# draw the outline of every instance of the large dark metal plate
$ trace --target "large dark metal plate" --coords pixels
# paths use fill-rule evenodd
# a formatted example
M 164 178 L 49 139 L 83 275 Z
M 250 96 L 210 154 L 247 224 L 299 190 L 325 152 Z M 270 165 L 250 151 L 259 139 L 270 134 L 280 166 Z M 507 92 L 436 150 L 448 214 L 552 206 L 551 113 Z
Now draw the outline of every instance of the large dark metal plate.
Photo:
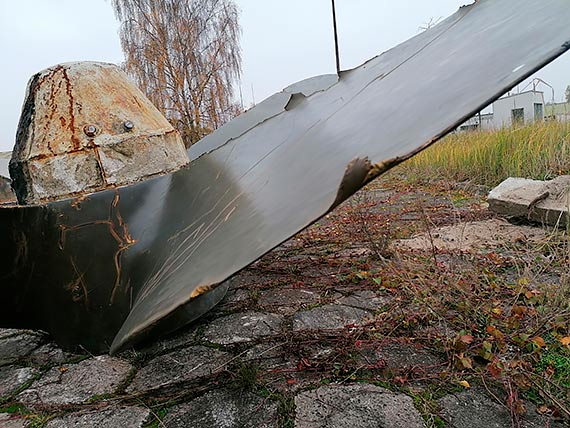
M 431 144 L 525 78 L 570 48 L 570 9 L 567 0 L 483 0 L 462 9 L 442 23 L 353 70 L 342 73 L 339 79 L 327 75 L 292 87 L 261 104 L 190 149 L 191 165 L 175 173 L 121 189 L 91 194 L 81 202 L 69 200 L 38 207 L 0 209 L 1 236 L 13 236 L 0 244 L 14 261 L 3 271 L 12 273 L 2 278 L 2 292 L 11 299 L 2 302 L 1 324 L 14 325 L 26 320 L 53 333 L 61 343 L 79 343 L 104 350 L 112 338 L 111 351 L 115 352 L 147 336 L 181 325 L 209 307 L 204 303 L 217 285 L 335 207 L 368 181 Z

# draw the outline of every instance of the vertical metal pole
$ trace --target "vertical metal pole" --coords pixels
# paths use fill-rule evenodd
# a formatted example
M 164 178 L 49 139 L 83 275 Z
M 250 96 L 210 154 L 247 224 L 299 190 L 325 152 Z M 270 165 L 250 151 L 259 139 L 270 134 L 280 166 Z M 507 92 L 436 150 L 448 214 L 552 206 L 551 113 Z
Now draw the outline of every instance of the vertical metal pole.
M 331 0 L 332 2 L 332 9 L 333 23 L 334 33 L 335 49 L 336 63 L 336 67 L 337 75 L 341 76 L 340 75 L 340 61 L 339 52 L 338 37 L 337 26 L 336 15 L 335 0 Z

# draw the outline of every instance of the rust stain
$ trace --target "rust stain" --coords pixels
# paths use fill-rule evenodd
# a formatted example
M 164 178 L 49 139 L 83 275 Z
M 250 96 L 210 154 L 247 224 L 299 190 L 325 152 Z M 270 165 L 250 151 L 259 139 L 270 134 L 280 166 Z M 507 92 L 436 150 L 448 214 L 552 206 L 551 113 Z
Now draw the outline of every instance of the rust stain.
M 81 147 L 81 142 L 76 135 L 76 131 L 74 111 L 74 99 L 72 91 L 72 85 L 70 80 L 66 69 L 62 67 L 63 76 L 65 83 L 66 87 L 66 91 L 69 101 L 69 123 L 68 128 L 71 133 L 71 140 L 73 144 L 73 150 L 79 150 Z
M 193 290 L 191 294 L 190 295 L 190 299 L 194 299 L 205 293 L 210 291 L 214 288 L 216 288 L 212 285 L 202 285 L 204 286 L 200 286 Z
M 88 201 L 90 199 L 89 196 L 90 195 L 84 194 L 74 199 L 74 200 L 71 204 L 72 207 L 77 210 L 81 210 L 81 205 L 84 201 Z
M 111 204 L 109 216 L 108 220 L 100 220 L 88 222 L 73 226 L 60 225 L 60 236 L 58 244 L 60 250 L 64 250 L 68 233 L 92 226 L 103 225 L 107 226 L 110 235 L 117 243 L 117 250 L 113 257 L 114 268 L 116 273 L 115 281 L 110 298 L 110 305 L 114 304 L 118 290 L 120 289 L 122 268 L 122 253 L 135 244 L 137 240 L 133 238 L 126 223 L 122 217 L 118 208 L 120 197 L 118 190 L 115 190 L 115 195 Z

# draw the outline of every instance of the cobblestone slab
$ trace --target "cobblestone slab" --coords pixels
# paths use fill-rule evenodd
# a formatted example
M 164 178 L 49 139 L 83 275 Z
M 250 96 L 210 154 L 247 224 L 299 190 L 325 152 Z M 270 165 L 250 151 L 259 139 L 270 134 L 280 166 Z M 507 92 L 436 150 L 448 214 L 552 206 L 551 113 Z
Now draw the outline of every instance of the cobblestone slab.
M 308 330 L 328 330 L 343 329 L 346 325 L 357 324 L 361 324 L 372 317 L 370 312 L 357 308 L 341 305 L 336 305 L 332 304 L 319 307 L 306 311 L 296 313 L 293 317 L 293 331 Z
M 204 339 L 215 344 L 226 345 L 249 342 L 260 338 L 280 334 L 283 318 L 281 315 L 252 312 L 246 312 L 229 315 L 215 320 L 209 324 L 204 333 Z
M 220 370 L 227 361 L 231 358 L 230 354 L 215 349 L 199 346 L 193 346 L 158 357 L 154 359 L 147 365 L 137 372 L 133 380 L 131 385 L 127 388 L 127 392 L 143 392 L 177 383 L 191 381 L 203 377 L 211 375 L 214 370 Z
M 149 409 L 138 407 L 125 407 L 121 408 L 113 408 L 89 412 L 77 413 L 72 413 L 60 418 L 54 419 L 48 422 L 45 428 L 138 428 L 142 428 L 150 413 Z
M 295 399 L 296 409 L 295 428 L 417 428 L 424 428 L 424 423 L 418 411 L 414 408 L 412 399 L 404 394 L 393 393 L 385 389 L 370 384 L 356 384 L 345 386 L 325 386 L 316 390 L 300 393 Z
M 303 289 L 296 289 L 277 288 L 263 291 L 259 299 L 258 304 L 266 310 L 279 313 L 283 315 L 290 315 L 296 312 L 299 308 L 317 303 L 319 300 L 319 295 L 311 291 Z
M 358 290 L 351 294 L 337 300 L 338 303 L 342 305 L 372 311 L 377 311 L 394 299 L 389 296 L 380 296 L 370 290 Z
M 219 390 L 210 392 L 185 404 L 173 407 L 164 418 L 163 423 L 166 428 L 190 427 L 195 428 L 277 428 L 278 408 L 276 403 L 264 398 L 259 397 L 251 393 L 245 393 L 238 391 Z
M 448 423 L 447 428 L 501 428 L 514 426 L 507 406 L 500 403 L 482 391 L 476 389 L 472 389 L 463 392 L 446 396 L 438 401 L 442 409 L 442 415 Z M 550 420 L 546 417 L 539 415 L 534 411 L 534 407 L 528 402 L 527 406 L 528 412 L 522 416 L 521 428 L 542 428 L 546 427 L 555 428 L 562 428 L 563 425 Z
M 125 381 L 132 367 L 129 363 L 120 359 L 103 355 L 72 365 L 50 369 L 43 377 L 35 382 L 26 390 L 16 397 L 23 403 L 32 407 L 48 405 L 57 405 L 76 404 L 84 402 L 93 396 L 114 393 L 119 385 Z

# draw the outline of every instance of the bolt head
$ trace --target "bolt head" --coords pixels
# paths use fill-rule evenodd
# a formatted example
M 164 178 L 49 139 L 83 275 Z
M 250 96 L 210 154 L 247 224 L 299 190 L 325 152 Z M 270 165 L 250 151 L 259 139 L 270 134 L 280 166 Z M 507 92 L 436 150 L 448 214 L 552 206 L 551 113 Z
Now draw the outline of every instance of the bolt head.
M 94 125 L 88 125 L 84 127 L 84 133 L 89 137 L 93 137 L 97 134 L 98 130 L 96 126 Z

